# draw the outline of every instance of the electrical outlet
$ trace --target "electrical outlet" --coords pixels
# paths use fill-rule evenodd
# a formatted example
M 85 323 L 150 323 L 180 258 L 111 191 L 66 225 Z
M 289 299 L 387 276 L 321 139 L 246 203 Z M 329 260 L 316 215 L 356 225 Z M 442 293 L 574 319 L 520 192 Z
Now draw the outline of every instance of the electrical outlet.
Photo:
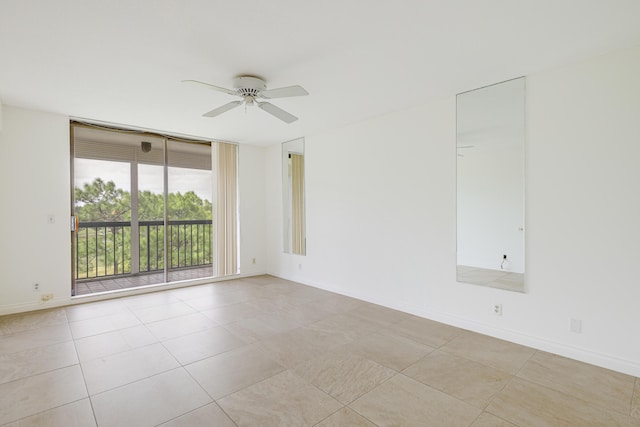
M 499 316 L 503 315 L 502 314 L 502 304 L 494 304 L 494 313 Z
M 54 295 L 50 293 L 42 295 L 41 300 L 42 302 L 46 302 L 53 299 Z
M 572 319 L 574 318 L 570 319 L 570 331 L 574 333 L 581 334 L 582 332 L 582 321 L 579 319 Z
M 298 269 L 301 270 L 302 268 L 302 264 L 298 264 Z
M 41 286 L 37 283 L 33 284 L 33 291 L 35 292 L 39 292 L 39 287 Z
M 252 264 L 256 264 L 256 258 L 252 258 Z

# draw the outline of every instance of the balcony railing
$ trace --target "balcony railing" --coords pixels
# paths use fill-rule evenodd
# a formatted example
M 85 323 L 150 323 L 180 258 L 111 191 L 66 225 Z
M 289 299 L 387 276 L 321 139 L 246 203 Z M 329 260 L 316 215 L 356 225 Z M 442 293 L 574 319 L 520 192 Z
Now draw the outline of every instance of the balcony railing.
M 165 262 L 164 237 L 165 228 L 163 221 L 140 221 L 133 226 L 133 232 L 138 234 L 136 241 L 132 237 L 132 222 L 119 221 L 117 222 L 80 222 L 75 237 L 75 271 L 76 279 L 91 279 L 149 272 L 163 271 Z M 210 265 L 212 261 L 212 220 L 173 220 L 168 222 L 167 245 L 167 267 L 173 269 Z

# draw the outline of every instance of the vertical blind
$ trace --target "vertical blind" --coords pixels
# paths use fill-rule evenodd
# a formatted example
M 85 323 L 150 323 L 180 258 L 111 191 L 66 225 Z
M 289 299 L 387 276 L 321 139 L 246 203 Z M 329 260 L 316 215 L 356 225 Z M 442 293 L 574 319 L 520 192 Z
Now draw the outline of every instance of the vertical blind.
M 216 265 L 217 271 L 217 276 L 226 276 L 238 273 L 238 249 L 237 240 L 238 228 L 237 205 L 237 145 L 222 143 L 217 143 L 213 146 L 216 165 L 216 198 L 217 213 L 215 230 L 217 234 L 215 241 L 217 246 L 217 261 Z
M 291 181 L 292 237 L 292 253 L 296 254 L 305 255 L 306 251 L 305 221 L 304 202 L 304 155 L 291 153 Z

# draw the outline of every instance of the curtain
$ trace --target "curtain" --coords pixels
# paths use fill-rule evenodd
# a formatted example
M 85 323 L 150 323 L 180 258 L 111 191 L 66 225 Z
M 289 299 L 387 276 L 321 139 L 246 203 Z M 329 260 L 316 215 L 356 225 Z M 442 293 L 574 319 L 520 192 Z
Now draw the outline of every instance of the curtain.
M 237 146 L 233 144 L 221 143 L 214 143 L 214 161 L 216 165 L 216 208 L 214 212 L 216 227 L 214 241 L 216 245 L 216 276 L 226 276 L 238 273 L 238 248 L 237 185 Z
M 306 255 L 306 249 L 305 221 L 304 202 L 304 156 L 299 154 L 291 154 L 291 200 L 292 204 L 291 208 L 292 222 L 292 254 Z

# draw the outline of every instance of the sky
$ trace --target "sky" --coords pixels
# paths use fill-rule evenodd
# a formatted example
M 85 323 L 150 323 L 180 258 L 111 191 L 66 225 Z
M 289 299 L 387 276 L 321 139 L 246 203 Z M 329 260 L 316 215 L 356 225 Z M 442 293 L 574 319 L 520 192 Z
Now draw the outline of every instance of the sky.
M 113 180 L 117 187 L 130 193 L 130 163 L 76 158 L 74 167 L 76 187 L 81 187 L 86 183 L 90 183 L 98 176 L 106 182 Z M 172 193 L 194 191 L 202 200 L 212 201 L 212 180 L 210 171 L 183 168 L 169 167 L 169 192 Z M 146 165 L 140 164 L 138 171 L 139 190 L 143 191 L 147 190 L 157 194 L 163 194 L 163 177 L 162 166 Z

